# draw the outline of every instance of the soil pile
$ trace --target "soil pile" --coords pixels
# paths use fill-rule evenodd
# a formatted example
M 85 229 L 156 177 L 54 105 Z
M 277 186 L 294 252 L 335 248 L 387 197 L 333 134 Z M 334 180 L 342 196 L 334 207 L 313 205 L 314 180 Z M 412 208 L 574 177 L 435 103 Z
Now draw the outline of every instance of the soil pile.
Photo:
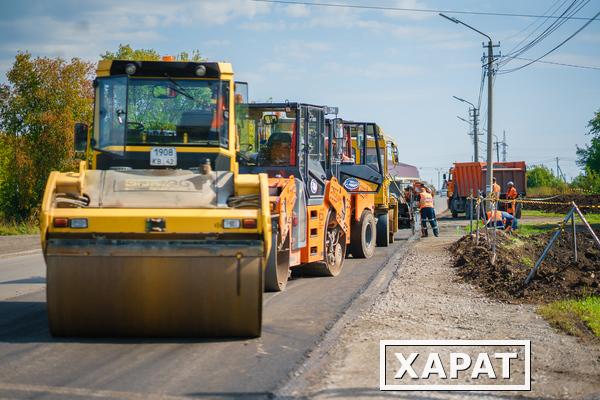
M 524 281 L 550 239 L 554 232 L 525 238 L 518 235 L 509 236 L 502 231 L 497 231 L 498 245 L 496 261 L 493 266 L 490 261 L 491 251 L 486 242 L 484 233 L 480 239 L 480 244 L 475 246 L 475 237 L 465 236 L 451 246 L 451 251 L 455 256 L 455 266 L 458 270 L 458 274 L 467 281 L 481 287 L 489 296 L 512 302 L 521 302 L 542 303 L 562 299 L 580 297 L 593 294 L 600 295 L 600 251 L 589 233 L 581 232 L 577 234 L 578 262 L 574 262 L 573 256 L 572 233 L 566 231 L 561 234 L 538 270 L 536 276 L 526 287 Z
M 568 194 L 570 195 L 559 195 L 546 201 L 550 202 L 569 203 L 574 201 L 582 211 L 584 213 L 592 212 L 599 213 L 600 209 L 585 208 L 585 206 L 595 205 L 600 207 L 600 195 Z M 548 204 L 531 204 L 527 203 L 523 205 L 523 209 L 534 210 L 538 210 L 547 212 L 566 213 L 570 210 L 571 206 L 570 204 L 566 205 Z

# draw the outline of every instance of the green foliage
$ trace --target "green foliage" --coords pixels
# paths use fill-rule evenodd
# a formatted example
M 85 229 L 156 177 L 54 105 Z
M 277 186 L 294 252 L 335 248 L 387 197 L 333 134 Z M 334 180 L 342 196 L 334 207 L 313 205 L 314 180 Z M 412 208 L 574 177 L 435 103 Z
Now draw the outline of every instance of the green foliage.
M 155 49 L 134 49 L 128 44 L 120 44 L 118 50 L 115 52 L 108 51 L 101 55 L 100 54 L 101 59 L 110 60 L 126 60 L 149 61 L 158 61 L 162 59 L 160 55 Z M 174 56 L 177 61 L 188 61 L 197 62 L 205 60 L 201 56 L 199 50 L 195 49 L 190 53 L 183 51 Z
M 27 220 L 36 214 L 49 173 L 54 170 L 69 170 L 74 168 L 75 164 L 73 157 L 73 127 L 76 122 L 90 123 L 92 118 L 92 104 L 93 92 L 91 84 L 92 64 L 76 58 L 68 61 L 61 58 L 33 57 L 28 53 L 18 53 L 7 76 L 9 84 L 0 87 L 0 145 L 3 151 L 0 155 L 0 211 L 6 219 L 17 221 Z
M 13 221 L 11 222 L 7 222 L 0 220 L 0 236 L 19 235 L 24 235 L 39 234 L 39 223 L 36 221 L 17 222 Z
M 592 135 L 591 143 L 581 148 L 577 146 L 577 154 L 578 158 L 577 162 L 581 167 L 585 167 L 587 171 L 591 171 L 597 174 L 600 173 L 600 109 L 595 114 L 595 116 L 587 123 L 590 130 L 587 134 Z
M 542 165 L 536 165 L 528 168 L 527 175 L 527 184 L 528 188 L 544 187 L 548 187 L 558 189 L 562 188 L 567 186 L 562 180 L 554 175 L 551 170 L 546 167 Z
M 564 300 L 551 303 L 541 307 L 538 311 L 550 324 L 566 332 L 571 335 L 588 337 L 590 333 L 597 337 L 600 337 L 600 297 L 596 296 L 590 296 L 583 299 L 575 300 Z
M 600 172 L 595 172 L 591 167 L 586 167 L 586 172 L 583 174 L 581 174 L 574 179 L 571 185 L 576 188 L 578 188 L 590 193 L 600 193 Z

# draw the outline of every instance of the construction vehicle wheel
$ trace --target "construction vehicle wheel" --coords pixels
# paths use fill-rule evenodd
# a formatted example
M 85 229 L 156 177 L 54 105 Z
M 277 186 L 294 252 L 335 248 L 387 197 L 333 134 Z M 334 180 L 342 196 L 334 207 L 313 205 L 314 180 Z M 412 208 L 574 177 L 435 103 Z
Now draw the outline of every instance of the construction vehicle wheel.
M 324 260 L 320 262 L 311 263 L 301 267 L 301 271 L 310 275 L 335 277 L 341 272 L 346 252 L 346 238 L 345 234 L 341 228 L 337 223 L 334 212 L 330 210 L 327 217 L 326 230 L 324 240 Z
M 389 244 L 389 223 L 388 214 L 387 212 L 377 216 L 377 230 L 376 241 L 377 247 L 387 247 Z
M 471 207 L 471 206 L 467 204 L 465 212 L 465 215 L 466 219 L 471 219 L 473 216 L 475 212 Z
M 359 222 L 354 224 L 351 229 L 351 233 L 350 252 L 354 258 L 371 258 L 375 252 L 376 242 L 376 222 L 372 212 L 368 210 L 364 210 L 361 215 Z
M 289 260 L 289 250 L 278 251 L 279 235 L 277 222 L 275 220 L 272 225 L 272 240 L 271 249 L 265 270 L 265 275 L 264 279 L 266 292 L 276 292 L 283 291 L 285 288 L 290 275 Z M 282 247 L 283 249 L 288 249 L 289 245 L 289 235 Z

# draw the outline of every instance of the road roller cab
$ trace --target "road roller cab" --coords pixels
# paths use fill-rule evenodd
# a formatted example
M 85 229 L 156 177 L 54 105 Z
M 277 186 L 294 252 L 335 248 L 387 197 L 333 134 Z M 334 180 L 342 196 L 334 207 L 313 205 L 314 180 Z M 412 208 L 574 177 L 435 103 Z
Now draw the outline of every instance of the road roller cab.
M 270 291 L 279 291 L 285 288 L 292 267 L 299 267 L 321 275 L 336 276 L 341 272 L 349 236 L 350 212 L 350 196 L 334 176 L 328 173 L 329 165 L 327 147 L 326 115 L 337 111 L 329 107 L 290 102 L 282 103 L 246 104 L 244 113 L 240 113 L 238 126 L 239 138 L 239 167 L 241 172 L 251 174 L 264 173 L 269 176 L 270 201 L 272 216 L 272 245 L 265 273 L 265 288 Z
M 260 335 L 264 268 L 271 245 L 271 220 L 267 174 L 239 175 L 236 157 L 236 108 L 247 101 L 247 87 L 234 83 L 231 65 L 227 63 L 113 60 L 100 62 L 94 83 L 95 95 L 93 135 L 86 135 L 86 126 L 78 125 L 75 133 L 76 147 L 90 155 L 91 162 L 82 161 L 78 172 L 52 172 L 48 180 L 41 210 L 42 247 L 47 267 L 47 298 L 50 330 L 53 335 L 102 336 L 145 336 L 244 337 Z

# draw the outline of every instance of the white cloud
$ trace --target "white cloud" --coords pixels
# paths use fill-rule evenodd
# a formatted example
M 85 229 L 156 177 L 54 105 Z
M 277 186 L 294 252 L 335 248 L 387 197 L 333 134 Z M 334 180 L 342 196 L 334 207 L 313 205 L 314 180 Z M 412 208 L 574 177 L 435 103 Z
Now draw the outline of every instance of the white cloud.
M 79 12 L 70 18 L 30 14 L 17 19 L 0 21 L 0 27 L 11 32 L 12 40 L 0 41 L 0 51 L 8 54 L 0 60 L 0 75 L 3 76 L 11 64 L 15 53 L 26 50 L 37 56 L 58 56 L 66 58 L 77 57 L 94 61 L 107 49 L 115 48 L 118 43 L 130 43 L 138 47 L 156 48 L 166 41 L 165 36 L 159 32 L 166 27 L 178 26 L 187 27 L 192 25 L 213 26 L 228 23 L 235 19 L 244 19 L 251 20 L 272 10 L 270 5 L 243 0 L 226 0 L 204 1 L 182 0 L 174 2 L 136 0 L 127 2 L 108 0 L 100 5 L 92 4 L 81 5 Z M 222 41 L 210 45 L 219 46 L 225 45 Z M 173 51 L 186 50 L 174 48 Z
M 422 20 L 430 18 L 436 15 L 432 13 L 419 12 L 403 11 L 396 11 L 390 10 L 388 11 L 384 11 L 384 15 L 395 18 L 405 18 L 415 20 Z M 397 8 L 428 9 L 428 7 L 423 3 L 417 0 L 397 0 L 390 4 L 386 4 L 386 6 Z

